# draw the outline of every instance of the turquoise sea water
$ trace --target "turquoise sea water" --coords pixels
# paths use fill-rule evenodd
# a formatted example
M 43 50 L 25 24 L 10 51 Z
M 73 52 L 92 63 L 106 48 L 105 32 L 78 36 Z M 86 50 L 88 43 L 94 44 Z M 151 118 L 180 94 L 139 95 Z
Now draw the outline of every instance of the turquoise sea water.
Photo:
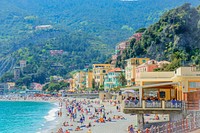
M 4 101 L 0 102 L 0 133 L 31 133 L 42 132 L 43 129 L 51 126 L 48 124 L 55 119 L 55 114 L 56 110 L 55 105 L 45 102 L 19 102 Z

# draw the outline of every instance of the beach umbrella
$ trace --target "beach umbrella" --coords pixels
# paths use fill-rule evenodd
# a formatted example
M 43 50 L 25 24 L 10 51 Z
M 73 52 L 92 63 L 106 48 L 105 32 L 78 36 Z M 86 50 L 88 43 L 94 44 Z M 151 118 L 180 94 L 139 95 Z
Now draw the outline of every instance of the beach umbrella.
M 134 97 L 137 97 L 138 96 L 138 92 L 134 90 L 126 90 L 122 92 L 122 94 L 126 94 L 126 97 L 129 97 L 129 94 L 133 94 Z
M 122 94 L 133 93 L 137 92 L 133 90 L 126 90 L 122 92 Z

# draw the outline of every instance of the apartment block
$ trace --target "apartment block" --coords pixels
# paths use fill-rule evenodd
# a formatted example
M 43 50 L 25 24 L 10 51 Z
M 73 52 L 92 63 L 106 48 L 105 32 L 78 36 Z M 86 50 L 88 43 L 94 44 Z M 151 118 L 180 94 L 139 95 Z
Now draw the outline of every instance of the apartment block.
M 104 85 L 104 77 L 111 68 L 112 70 L 111 64 L 93 64 L 93 78 L 95 82 L 95 86 L 98 87 L 102 85 Z
M 145 63 L 151 59 L 148 58 L 129 58 L 131 59 L 127 59 L 126 62 L 127 63 L 125 69 L 125 75 L 127 82 L 127 86 L 131 86 L 135 84 L 136 72 L 136 67 L 144 63 Z

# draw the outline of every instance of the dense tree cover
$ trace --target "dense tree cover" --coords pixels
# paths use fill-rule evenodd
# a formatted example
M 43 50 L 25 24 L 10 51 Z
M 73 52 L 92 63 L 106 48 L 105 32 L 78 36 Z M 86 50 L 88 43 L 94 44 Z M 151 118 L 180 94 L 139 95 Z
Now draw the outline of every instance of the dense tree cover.
M 69 83 L 63 82 L 50 82 L 43 87 L 43 91 L 54 92 L 56 91 L 57 92 L 60 90 L 67 90 L 69 87 Z
M 200 2 L 197 0 L 139 0 L 135 2 L 125 2 L 118 0 L 75 0 L 9 0 L 0 0 L 0 48 L 5 50 L 0 51 L 0 55 L 14 50 L 10 47 L 14 45 L 19 45 L 25 41 L 29 44 L 33 41 L 30 37 L 34 36 L 37 31 L 35 26 L 49 24 L 55 28 L 70 31 L 83 31 L 95 36 L 99 38 L 103 42 L 107 44 L 112 44 L 111 47 L 114 47 L 115 43 L 125 39 L 130 36 L 136 29 L 147 26 L 157 21 L 159 17 L 163 12 L 167 10 L 175 7 L 182 4 L 187 1 L 193 3 L 191 4 L 196 5 Z
M 21 78 L 17 80 L 17 85 L 30 85 L 31 82 L 45 83 L 51 75 L 57 75 L 65 77 L 69 76 L 68 73 L 74 70 L 78 69 L 82 69 L 86 67 L 90 67 L 91 64 L 104 62 L 108 55 L 108 50 L 107 52 L 106 47 L 95 42 L 93 38 L 82 32 L 70 34 L 66 32 L 59 32 L 59 34 L 55 35 L 47 40 L 37 41 L 40 43 L 34 44 L 30 44 L 26 47 L 20 48 L 15 52 L 13 53 L 13 57 L 19 67 L 20 60 L 26 60 L 27 64 L 25 68 L 24 67 L 21 76 Z M 6 73 L 1 79 L 1 81 L 5 81 L 12 80 L 13 82 L 13 74 Z M 49 52 L 52 50 L 61 50 L 64 52 L 60 53 L 53 55 Z M 48 33 L 53 32 L 58 32 L 56 31 L 48 31 Z M 45 34 L 46 30 L 45 32 L 42 34 Z M 97 47 L 98 44 L 98 49 Z
M 44 83 L 48 80 L 49 76 L 54 75 L 67 76 L 66 74 L 72 70 L 85 68 L 85 66 L 90 67 L 92 63 L 102 63 L 111 52 L 116 42 L 123 40 L 131 35 L 137 28 L 146 27 L 157 20 L 161 14 L 165 11 L 183 3 L 187 0 L 142 0 L 135 2 L 123 2 L 119 0 L 96 0 L 95 2 L 92 0 L 24 0 L 1 0 L 0 3 L 0 57 L 0 76 L 7 72 L 1 79 L 1 81 L 13 81 L 12 74 L 13 67 L 19 65 L 20 60 L 27 60 L 27 67 L 23 69 L 22 77 L 17 82 L 18 86 L 24 84 L 28 85 L 32 82 Z M 158 23 L 157 27 L 153 26 L 150 27 L 157 29 L 152 33 L 148 33 L 151 29 L 141 29 L 136 32 L 141 32 L 145 30 L 145 35 L 142 39 L 141 44 L 136 46 L 133 39 L 130 46 L 136 50 L 128 49 L 124 52 L 129 54 L 123 54 L 119 59 L 118 65 L 122 64 L 126 58 L 136 56 L 141 56 L 142 51 L 148 53 L 146 47 L 149 47 L 149 41 L 152 45 L 155 43 L 164 42 L 164 40 L 159 40 L 159 36 L 154 40 L 155 35 L 165 31 L 164 26 Z M 173 32 L 180 35 L 184 28 L 180 26 L 183 23 L 177 23 L 167 29 L 174 29 L 168 38 L 173 37 Z M 195 63 L 198 63 L 199 55 L 199 50 L 197 47 L 196 51 L 188 50 L 192 53 L 191 57 Z M 49 50 L 62 50 L 65 52 L 61 55 L 51 56 Z M 39 25 L 51 25 L 52 28 L 40 30 L 36 28 Z M 174 36 L 175 41 L 170 40 L 166 47 L 171 46 L 173 42 L 178 42 L 180 36 Z M 200 0 L 188 0 L 190 2 L 194 5 L 198 4 Z M 178 17 L 184 17 L 184 13 Z M 147 37 L 151 34 L 152 39 Z M 159 52 L 159 47 L 155 49 Z M 166 22 L 170 21 L 171 16 Z M 186 54 L 186 62 L 188 58 Z
M 136 41 L 135 39 L 130 40 L 130 46 L 124 51 L 122 55 L 118 57 L 118 60 L 116 66 L 124 66 L 124 60 L 128 58 L 135 57 L 148 57 L 152 59 L 161 60 L 167 60 L 171 62 L 171 65 L 166 66 L 164 70 L 173 70 L 178 67 L 182 65 L 193 64 L 200 65 L 200 30 L 199 26 L 200 18 L 199 7 L 197 8 L 192 7 L 187 3 L 179 7 L 171 10 L 165 13 L 158 22 L 152 25 L 145 30 L 140 41 Z

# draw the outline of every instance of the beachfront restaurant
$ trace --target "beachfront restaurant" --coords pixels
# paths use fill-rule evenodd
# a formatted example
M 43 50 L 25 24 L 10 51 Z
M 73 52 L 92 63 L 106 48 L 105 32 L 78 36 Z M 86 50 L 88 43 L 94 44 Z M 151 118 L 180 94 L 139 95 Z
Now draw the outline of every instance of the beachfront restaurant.
M 125 108 L 132 108 L 139 107 L 145 109 L 151 109 L 155 108 L 164 110 L 169 109 L 182 109 L 182 101 L 186 98 L 183 98 L 187 96 L 183 95 L 186 92 L 195 91 L 199 90 L 200 86 L 200 69 L 199 69 L 195 67 L 181 67 L 171 72 L 141 72 L 136 78 L 136 83 L 138 86 L 129 87 L 125 88 L 121 88 L 122 91 L 131 90 L 138 90 L 139 92 L 139 96 L 136 100 L 136 98 L 131 98 L 125 99 Z M 139 102 L 137 102 L 137 99 L 139 99 Z
M 133 90 L 138 91 L 139 95 L 140 96 L 136 98 L 132 97 L 127 97 L 124 101 L 124 108 L 136 108 L 144 110 L 147 109 L 153 109 L 157 108 L 159 110 L 166 110 L 166 108 L 181 108 L 182 106 L 181 102 L 177 101 L 182 99 L 181 96 L 181 92 L 180 94 L 178 93 L 179 89 L 179 82 L 174 82 L 172 81 L 172 77 L 174 77 L 175 73 L 173 72 L 143 72 L 136 76 L 136 82 L 137 86 L 129 87 L 125 88 L 121 88 L 122 91 Z
M 121 90 L 126 92 L 127 91 L 134 90 L 139 96 L 138 95 L 137 99 L 141 102 L 142 101 L 149 102 L 153 102 L 158 103 L 157 106 L 161 108 L 162 107 L 161 102 L 163 101 L 167 102 L 173 100 L 173 99 L 176 100 L 177 98 L 177 90 L 176 85 L 177 87 L 178 82 L 167 82 L 165 83 L 161 83 L 153 84 L 149 85 L 137 86 L 126 88 L 122 88 Z M 133 100 L 137 97 L 130 99 L 129 100 L 135 101 Z
M 169 101 L 167 100 L 177 99 L 177 95 L 176 91 L 177 93 L 176 85 L 179 83 L 175 82 L 165 82 L 167 83 L 162 83 L 147 85 L 142 86 L 142 100 L 147 100 L 149 98 L 152 100 L 162 100 Z

